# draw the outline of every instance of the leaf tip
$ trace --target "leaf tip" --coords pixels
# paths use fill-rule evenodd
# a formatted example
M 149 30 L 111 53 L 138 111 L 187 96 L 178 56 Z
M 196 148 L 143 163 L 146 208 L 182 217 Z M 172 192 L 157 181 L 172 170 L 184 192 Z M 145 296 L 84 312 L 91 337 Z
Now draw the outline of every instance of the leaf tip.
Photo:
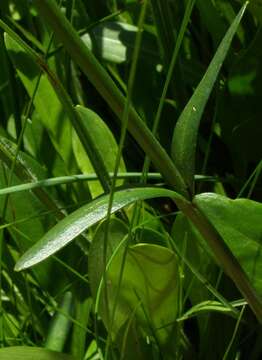
M 18 272 L 22 270 L 23 270 L 23 268 L 20 264 L 18 260 L 18 264 L 17 262 L 14 268 L 14 271 Z
M 15 265 L 14 270 L 14 271 L 19 272 L 28 268 L 32 266 L 33 264 L 32 262 L 28 261 L 25 260 L 23 255 L 17 262 Z

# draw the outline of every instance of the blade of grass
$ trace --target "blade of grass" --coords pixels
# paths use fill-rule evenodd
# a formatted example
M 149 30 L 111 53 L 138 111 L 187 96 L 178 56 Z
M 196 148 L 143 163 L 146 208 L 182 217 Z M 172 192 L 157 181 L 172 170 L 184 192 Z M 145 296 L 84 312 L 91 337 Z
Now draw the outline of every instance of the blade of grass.
M 45 344 L 45 348 L 55 351 L 63 351 L 68 334 L 69 330 L 70 330 L 71 322 L 67 315 L 70 315 L 72 310 L 72 300 L 73 302 L 72 293 L 69 291 L 64 294 L 59 309 L 60 311 L 55 314 L 53 318 L 48 332 L 47 337 Z
M 31 190 L 40 187 L 48 187 L 77 182 L 84 181 L 98 181 L 98 176 L 94 172 L 89 174 L 80 174 L 50 178 L 45 179 L 8 187 L 0 189 L 0 196 L 7 194 L 10 194 L 18 192 Z M 134 180 L 139 180 L 143 174 L 142 172 L 125 172 L 127 173 L 118 172 L 116 176 L 117 179 Z M 208 181 L 214 182 L 218 180 L 217 177 L 200 175 L 195 175 L 195 181 Z M 163 181 L 163 176 L 159 173 L 153 173 L 149 172 L 151 173 L 147 173 L 147 179 L 154 180 Z M 114 174 L 113 172 L 109 173 L 109 178 L 113 178 Z

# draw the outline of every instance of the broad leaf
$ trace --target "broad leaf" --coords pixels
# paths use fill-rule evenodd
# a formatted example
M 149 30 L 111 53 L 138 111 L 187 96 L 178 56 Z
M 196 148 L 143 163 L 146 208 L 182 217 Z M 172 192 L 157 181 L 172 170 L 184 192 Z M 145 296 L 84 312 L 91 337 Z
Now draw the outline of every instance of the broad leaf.
M 58 360 L 75 360 L 72 356 L 58 352 L 48 350 L 43 348 L 37 347 L 17 346 L 13 346 L 15 347 L 0 348 L 0 359 L 3 360 Z
M 24 254 L 17 263 L 16 268 L 18 271 L 32 266 L 44 260 L 58 251 L 74 239 L 85 230 L 106 217 L 108 208 L 109 195 L 105 195 L 80 208 L 61 221 L 45 234 L 43 238 Z M 143 200 L 158 197 L 173 197 L 182 202 L 184 198 L 176 192 L 160 188 L 138 188 L 122 190 L 115 193 L 111 214 L 138 200 Z
M 122 324 L 117 322 L 118 314 L 124 320 L 128 319 L 135 309 L 135 317 L 140 325 L 143 329 L 145 334 L 152 335 L 150 328 L 152 326 L 155 332 L 156 337 L 161 344 L 166 343 L 175 323 L 178 309 L 178 302 L 179 276 L 177 262 L 174 252 L 164 247 L 157 245 L 143 243 L 128 247 L 122 278 L 119 295 L 117 302 L 117 310 L 115 321 L 113 328 L 114 332 L 118 330 Z M 110 264 L 108 272 L 110 301 L 111 311 L 116 298 L 117 290 L 123 257 L 123 252 L 119 251 Z
M 108 232 L 107 270 L 107 281 L 108 312 L 105 303 L 104 292 L 98 294 L 98 289 L 101 284 L 104 271 L 103 258 L 103 247 L 105 235 L 104 228 L 104 223 L 100 226 L 94 238 L 90 249 L 89 266 L 89 274 L 92 291 L 94 297 L 99 296 L 99 312 L 106 326 L 111 329 L 113 338 L 116 339 L 119 331 L 128 321 L 130 317 L 134 316 L 133 321 L 138 325 L 137 332 L 142 326 L 143 334 L 151 335 L 150 326 L 156 329 L 174 322 L 177 314 L 178 288 L 179 278 L 175 254 L 170 250 L 160 245 L 139 243 L 138 245 L 129 246 L 124 256 L 128 231 L 126 227 L 115 218 L 110 224 Z M 159 341 L 163 342 L 167 341 L 168 335 L 174 324 L 156 332 Z M 113 322 L 110 327 L 115 302 L 117 302 Z M 122 265 L 123 260 L 125 261 L 123 269 Z M 105 286 L 102 282 L 102 290 Z M 121 278 L 121 283 L 119 288 L 119 282 Z M 121 269 L 123 270 L 121 277 Z
M 226 197 L 212 193 L 204 193 L 194 197 L 194 202 L 200 210 L 204 213 L 223 238 L 246 272 L 253 285 L 262 296 L 262 208 L 262 204 L 246 199 L 240 199 L 232 200 Z
M 173 331 L 177 314 L 177 307 L 179 299 L 178 290 L 180 281 L 178 271 L 177 260 L 174 253 L 163 246 L 147 243 L 141 243 L 135 246 L 133 240 L 128 237 L 128 227 L 116 218 L 111 220 L 107 232 L 107 276 L 106 280 L 108 285 L 107 289 L 108 309 L 106 305 L 103 277 L 105 267 L 103 259 L 105 232 L 105 222 L 99 226 L 91 244 L 89 256 L 89 275 L 92 294 L 97 303 L 96 307 L 105 325 L 110 331 L 113 339 L 121 350 L 125 343 L 139 359 L 145 358 L 138 355 L 146 352 L 146 336 L 150 337 L 153 342 L 157 340 L 158 345 L 165 346 L 168 342 L 170 333 Z M 140 241 L 149 240 L 150 233 L 140 235 Z M 115 311 L 113 321 L 112 319 L 115 306 Z M 158 233 L 160 237 L 164 236 Z M 128 339 L 124 340 L 127 335 Z
M 200 121 L 205 107 L 217 77 L 220 69 L 230 47 L 230 45 L 246 8 L 246 3 L 241 9 L 234 21 L 228 30 L 217 50 L 204 76 L 194 92 L 194 93 L 181 114 L 176 125 L 173 136 L 171 153 L 176 166 L 184 178 L 192 193 L 194 193 L 194 183 L 195 161 L 195 157 L 197 138 Z

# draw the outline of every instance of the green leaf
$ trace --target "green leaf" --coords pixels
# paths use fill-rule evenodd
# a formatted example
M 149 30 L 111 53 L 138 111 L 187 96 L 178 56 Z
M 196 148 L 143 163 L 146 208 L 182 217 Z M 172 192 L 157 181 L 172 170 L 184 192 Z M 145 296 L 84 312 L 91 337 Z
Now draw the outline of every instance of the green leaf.
M 178 309 L 178 301 L 179 277 L 177 261 L 174 251 L 158 245 L 141 243 L 128 248 L 118 302 L 117 310 L 125 316 L 129 317 L 134 309 L 138 306 L 135 317 L 144 329 L 145 333 L 149 333 L 150 326 L 152 326 L 156 332 L 156 336 L 160 343 L 164 343 L 168 340 L 168 336 L 173 328 Z M 111 286 L 109 286 L 113 299 L 119 280 L 119 274 L 122 261 L 122 254 L 119 252 L 110 265 L 108 272 L 108 277 L 111 281 Z
M 73 161 L 72 142 L 71 135 L 72 127 L 66 114 L 52 86 L 46 76 L 42 73 L 40 82 L 34 100 L 34 105 L 38 113 L 43 124 L 47 130 L 54 146 L 56 150 L 64 161 L 68 168 L 72 168 Z M 28 54 L 20 45 L 7 34 L 5 34 L 5 43 L 8 53 L 21 80 L 29 96 L 33 96 L 39 75 L 41 72 L 33 57 Z
M 207 313 L 212 312 L 217 312 L 227 314 L 231 316 L 236 317 L 236 314 L 228 307 L 217 301 L 213 301 L 209 300 L 208 301 L 204 301 L 196 305 L 191 308 L 179 318 L 178 317 L 177 321 L 183 321 L 188 319 L 194 316 L 198 316 L 198 315 Z M 232 302 L 231 305 L 235 307 L 247 304 L 246 301 L 235 301 L 237 302 Z
M 204 193 L 194 197 L 194 202 L 197 206 L 205 215 L 220 234 L 247 274 L 250 280 L 260 295 L 262 295 L 262 221 L 262 204 L 246 199 L 240 199 L 232 200 L 226 197 L 212 193 Z
M 108 208 L 109 195 L 105 195 L 80 208 L 61 221 L 46 233 L 44 237 L 23 255 L 16 265 L 16 270 L 18 271 L 32 266 L 44 260 L 61 249 L 88 228 L 106 217 Z M 176 192 L 160 188 L 138 188 L 122 190 L 115 193 L 111 214 L 138 200 L 143 200 L 158 197 L 172 197 L 179 201 L 184 201 L 184 198 Z
M 36 215 L 44 212 L 47 208 L 51 210 L 58 209 L 56 202 L 52 197 L 52 191 L 48 193 L 43 189 L 39 188 L 37 192 L 29 192 L 10 194 L 8 198 L 8 204 L 5 216 L 6 225 L 15 221 L 17 223 L 7 228 L 20 251 L 25 251 L 43 236 L 46 228 L 54 225 L 54 217 L 47 215 L 43 218 L 38 218 Z M 20 184 L 21 181 L 33 181 L 46 177 L 46 172 L 37 161 L 21 151 L 19 151 L 16 161 L 11 185 Z M 7 167 L 4 172 L 2 165 L 0 168 L 0 187 L 3 188 L 6 186 L 6 176 L 9 177 L 10 173 L 9 169 L 16 153 L 16 145 L 12 142 L 0 136 L 0 159 Z M 33 270 L 42 287 L 46 288 L 48 284 L 52 286 L 52 283 L 49 278 L 55 264 L 47 263 L 44 265 Z M 4 196 L 0 197 L 0 207 L 2 210 L 5 201 Z
M 73 325 L 72 331 L 71 342 L 71 352 L 75 357 L 75 358 L 80 360 L 84 359 L 84 356 L 86 352 L 86 348 L 87 330 L 86 330 L 90 320 L 90 315 L 92 307 L 92 298 L 87 293 L 90 289 L 81 287 L 77 289 L 77 293 L 80 294 L 81 300 L 76 295 L 75 304 L 75 315 L 74 317 L 76 321 Z
M 101 279 L 102 275 L 104 271 L 103 254 L 103 241 L 105 237 L 105 222 L 101 222 L 103 223 L 99 224 L 93 237 L 89 252 L 89 259 L 88 268 L 90 279 L 90 286 L 92 294 L 96 296 Z M 110 220 L 108 232 L 108 244 L 106 254 L 108 263 L 115 250 L 119 244 L 128 233 L 128 228 L 125 223 L 120 220 L 116 218 L 111 218 Z
M 194 193 L 195 151 L 196 153 L 197 136 L 201 117 L 217 77 L 224 60 L 230 47 L 233 38 L 236 32 L 247 5 L 247 2 L 241 9 L 220 44 L 204 76 L 194 92 L 180 116 L 176 125 L 173 136 L 171 153 L 176 166 L 181 173 L 190 189 L 192 194 Z
M 0 350 L 0 356 L 1 360 L 56 360 L 75 360 L 72 356 L 38 347 L 16 346 L 12 347 L 2 348 Z
M 103 161 L 104 165 L 108 172 L 113 172 L 115 165 L 116 158 L 118 150 L 118 146 L 112 133 L 105 123 L 96 113 L 89 109 L 81 106 L 77 106 L 76 109 L 79 114 L 82 121 L 83 128 L 88 132 L 93 144 L 95 148 L 94 151 L 100 155 L 101 161 Z M 79 167 L 83 173 L 95 173 L 89 158 L 77 136 L 74 132 L 73 145 L 74 153 Z M 93 197 L 96 197 L 104 192 L 103 189 L 98 181 L 94 181 L 88 184 Z M 123 159 L 122 158 L 120 165 L 119 171 L 125 172 L 126 170 Z M 124 182 L 120 180 L 121 181 L 117 181 L 117 185 L 120 185 Z
M 177 313 L 178 291 L 179 278 L 176 258 L 174 252 L 162 246 L 142 243 L 133 246 L 129 246 L 125 257 L 125 251 L 126 243 L 122 240 L 126 239 L 127 229 L 116 219 L 110 223 L 108 235 L 109 242 L 107 256 L 108 269 L 107 274 L 109 309 L 109 317 L 106 309 L 104 295 L 102 291 L 99 301 L 99 312 L 106 326 L 112 333 L 114 340 L 118 335 L 119 330 L 123 331 L 123 326 L 135 312 L 134 320 L 138 325 L 137 332 L 141 326 L 144 334 L 150 334 L 153 326 L 158 340 L 162 343 L 168 340 L 168 335 L 173 328 Z M 103 223 L 99 228 L 94 238 L 90 249 L 89 266 L 89 273 L 92 292 L 94 297 L 98 295 L 97 291 L 99 287 L 104 271 L 103 261 L 104 227 Z M 120 288 L 119 284 L 123 258 L 125 261 Z M 117 300 L 116 311 L 114 315 L 113 323 L 110 327 L 114 305 Z M 172 325 L 166 326 L 172 322 Z
M 72 292 L 68 291 L 63 295 L 59 308 L 54 315 L 51 321 L 50 327 L 47 336 L 45 344 L 45 348 L 55 351 L 62 351 L 65 345 L 71 325 L 71 321 L 70 317 L 72 312 L 72 308 L 73 300 Z

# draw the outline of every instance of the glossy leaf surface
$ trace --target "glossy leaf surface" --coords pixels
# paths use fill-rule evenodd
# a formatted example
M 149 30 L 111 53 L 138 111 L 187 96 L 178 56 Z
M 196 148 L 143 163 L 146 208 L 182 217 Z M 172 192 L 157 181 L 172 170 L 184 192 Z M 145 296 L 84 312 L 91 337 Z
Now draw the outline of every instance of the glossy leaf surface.
M 61 221 L 45 234 L 43 238 L 24 254 L 18 262 L 16 266 L 16 270 L 21 270 L 32 266 L 44 260 L 61 249 L 88 228 L 96 223 L 106 217 L 108 206 L 109 195 L 105 195 L 82 207 L 71 214 Z M 177 198 L 181 200 L 181 196 L 173 191 L 159 188 L 151 188 L 139 188 L 123 190 L 115 193 L 111 213 L 113 213 L 138 200 L 143 200 L 158 197 L 170 197 Z

